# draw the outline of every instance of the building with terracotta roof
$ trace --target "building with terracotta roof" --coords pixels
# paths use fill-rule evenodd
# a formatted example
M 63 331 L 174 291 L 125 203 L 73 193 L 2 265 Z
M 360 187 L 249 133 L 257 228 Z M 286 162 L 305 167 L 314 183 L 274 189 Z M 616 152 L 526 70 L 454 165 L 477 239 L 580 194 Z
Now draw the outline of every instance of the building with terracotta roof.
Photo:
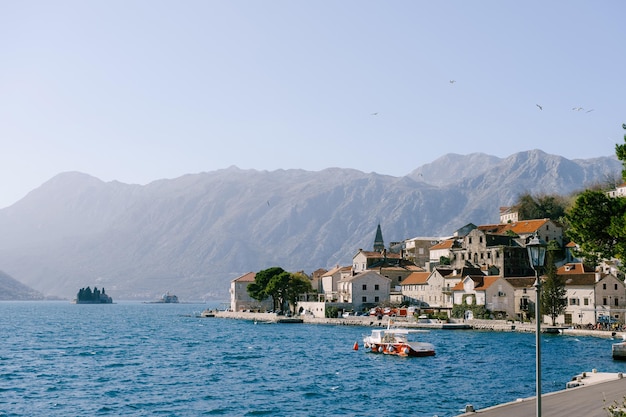
M 450 318 L 453 305 L 452 293 L 451 289 L 460 282 L 463 277 L 467 275 L 482 275 L 481 269 L 473 268 L 464 268 L 460 270 L 452 269 L 448 267 L 437 267 L 431 272 L 417 272 L 410 275 L 401 282 L 402 302 L 406 303 L 410 305 L 418 306 L 422 309 L 426 309 L 438 312 L 446 312 Z
M 389 301 L 391 280 L 374 271 L 367 271 L 346 277 L 338 282 L 338 293 L 339 297 L 338 302 L 343 303 L 351 303 L 356 311 L 370 308 Z
M 498 276 L 472 275 L 466 275 L 452 290 L 453 304 L 458 305 L 466 304 L 469 305 L 478 305 L 485 306 L 486 309 L 493 313 L 494 317 L 500 319 L 515 317 L 514 292 L 513 286 L 505 279 Z M 466 319 L 474 318 L 466 315 Z
M 337 301 L 339 297 L 338 294 L 338 282 L 352 275 L 352 266 L 337 266 L 326 272 L 321 278 L 322 284 L 322 289 L 321 293 L 324 294 L 324 299 L 331 302 L 333 301 Z
M 526 244 L 535 233 L 546 242 L 554 241 L 562 247 L 562 228 L 549 219 L 538 219 L 504 224 L 481 225 L 472 230 L 465 236 L 456 240 L 450 249 L 451 257 L 451 265 L 455 268 L 466 266 L 472 266 L 491 271 L 497 270 L 496 274 L 505 277 L 515 277 L 532 276 L 534 272 L 529 264 Z
M 254 299 L 248 294 L 247 289 L 248 286 L 255 281 L 256 272 L 249 272 L 236 278 L 231 281 L 230 290 L 230 307 L 232 311 L 253 310 L 258 310 L 262 311 L 271 310 L 273 307 L 271 298 L 263 301 L 259 301 Z

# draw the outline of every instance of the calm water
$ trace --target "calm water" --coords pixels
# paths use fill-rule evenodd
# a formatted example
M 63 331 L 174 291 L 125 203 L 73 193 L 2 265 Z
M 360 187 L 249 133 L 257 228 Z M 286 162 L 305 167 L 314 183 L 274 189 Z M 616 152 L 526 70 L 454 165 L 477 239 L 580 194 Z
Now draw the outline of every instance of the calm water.
M 221 416 L 389 416 L 457 416 L 468 402 L 479 408 L 534 395 L 535 342 L 533 334 L 440 330 L 424 333 L 421 338 L 436 345 L 438 355 L 428 358 L 397 358 L 351 350 L 355 341 L 360 341 L 368 329 L 363 327 L 285 324 L 256 324 L 246 321 L 189 317 L 206 306 L 188 304 L 162 305 L 121 302 L 113 305 L 74 305 L 64 302 L 1 302 L 0 307 L 0 416 Z M 544 392 L 560 390 L 574 374 L 594 368 L 608 372 L 626 371 L 626 362 L 612 362 L 610 348 L 612 340 L 588 337 L 548 336 L 542 342 Z

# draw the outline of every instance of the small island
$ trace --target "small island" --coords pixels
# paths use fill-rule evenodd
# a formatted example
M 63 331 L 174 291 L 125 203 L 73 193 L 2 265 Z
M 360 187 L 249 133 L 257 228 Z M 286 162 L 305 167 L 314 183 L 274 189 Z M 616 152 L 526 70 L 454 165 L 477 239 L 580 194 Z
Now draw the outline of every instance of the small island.
M 179 303 L 178 297 L 175 295 L 171 294 L 168 292 L 164 294 L 163 294 L 161 298 L 157 300 L 152 302 L 153 303 Z
M 106 294 L 103 287 L 101 291 L 96 287 L 92 290 L 88 287 L 79 289 L 76 300 L 75 298 L 73 303 L 80 304 L 110 304 L 113 302 L 111 297 Z

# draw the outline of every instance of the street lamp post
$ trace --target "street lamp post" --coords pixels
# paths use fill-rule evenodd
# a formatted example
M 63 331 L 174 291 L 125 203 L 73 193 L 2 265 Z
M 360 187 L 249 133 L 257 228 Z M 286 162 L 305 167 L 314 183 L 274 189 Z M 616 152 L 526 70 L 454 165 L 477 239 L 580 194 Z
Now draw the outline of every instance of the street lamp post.
M 526 245 L 530 262 L 530 266 L 534 269 L 536 277 L 534 285 L 536 289 L 535 317 L 536 323 L 536 417 L 541 417 L 541 330 L 541 311 L 540 307 L 541 299 L 541 290 L 540 269 L 544 263 L 547 244 L 535 234 Z

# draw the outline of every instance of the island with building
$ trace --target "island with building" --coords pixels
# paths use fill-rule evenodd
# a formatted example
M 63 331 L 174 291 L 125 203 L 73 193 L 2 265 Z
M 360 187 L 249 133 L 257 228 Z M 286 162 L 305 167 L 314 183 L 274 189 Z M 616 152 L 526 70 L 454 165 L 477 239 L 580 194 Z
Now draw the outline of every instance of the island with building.
M 78 291 L 76 299 L 73 300 L 75 304 L 112 304 L 113 302 L 111 297 L 105 293 L 105 289 L 100 290 L 96 287 L 92 290 L 89 286 L 85 288 L 82 288 Z

